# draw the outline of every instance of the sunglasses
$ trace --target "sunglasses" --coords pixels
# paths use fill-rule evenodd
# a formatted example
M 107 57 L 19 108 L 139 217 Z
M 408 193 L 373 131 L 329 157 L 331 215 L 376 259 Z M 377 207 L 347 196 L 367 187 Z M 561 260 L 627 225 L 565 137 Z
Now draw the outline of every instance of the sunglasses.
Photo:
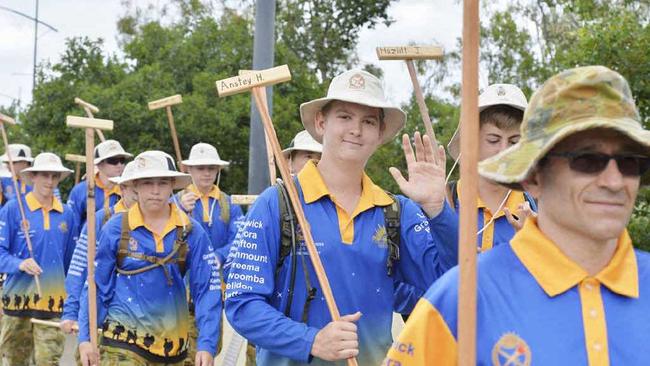
M 568 160 L 570 169 L 574 171 L 586 174 L 598 174 L 605 170 L 611 159 L 615 160 L 619 171 L 623 176 L 632 177 L 638 177 L 646 173 L 650 167 L 650 158 L 646 156 L 630 154 L 617 154 L 611 155 L 602 153 L 590 152 L 560 152 L 556 153 L 550 153 L 546 156 L 564 158 Z
M 122 164 L 123 165 L 125 164 L 126 160 L 124 157 L 112 157 L 104 160 L 107 164 L 114 165 Z

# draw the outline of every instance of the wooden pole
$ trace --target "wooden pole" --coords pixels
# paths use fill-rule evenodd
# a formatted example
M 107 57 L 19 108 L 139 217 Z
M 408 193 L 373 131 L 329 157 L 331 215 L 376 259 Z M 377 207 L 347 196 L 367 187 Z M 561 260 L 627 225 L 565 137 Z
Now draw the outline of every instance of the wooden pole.
M 414 89 L 415 94 L 420 113 L 425 129 L 426 133 L 429 137 L 431 141 L 433 146 L 436 146 L 437 144 L 435 133 L 432 127 L 432 123 L 430 117 L 425 101 L 422 90 L 418 81 L 416 72 L 412 58 L 405 60 Z
M 98 343 L 97 332 L 93 330 L 97 328 L 96 286 L 95 277 L 96 233 L 96 225 L 95 214 L 96 210 L 95 195 L 95 175 L 91 173 L 94 168 L 94 131 L 98 129 L 103 129 L 112 130 L 113 126 L 113 121 L 90 118 L 85 118 L 68 116 L 65 123 L 69 127 L 85 128 L 85 147 L 87 190 L 87 241 L 88 297 L 89 331 L 92 345 L 96 350 Z
M 458 363 L 462 366 L 476 366 L 477 272 L 476 266 L 477 246 L 477 222 L 476 205 L 478 194 L 478 141 L 479 123 L 478 100 L 479 22 L 479 7 L 478 0 L 464 0 L 463 28 L 462 73 L 461 137 L 461 153 L 460 176 L 463 183 L 460 187 L 459 269 L 460 273 L 459 285 L 458 320 Z
M 168 119 L 170 129 L 173 141 L 173 143 L 178 164 L 182 172 L 187 171 L 182 163 L 182 157 L 180 147 L 176 130 L 172 111 L 171 106 L 166 106 L 166 111 Z
M 186 172 L 186 167 L 182 163 L 182 156 L 179 143 L 171 106 L 182 103 L 182 96 L 179 94 L 177 94 L 172 96 L 149 102 L 148 107 L 149 110 L 154 110 L 159 109 L 165 107 L 167 116 L 170 130 L 177 160 L 177 165 L 182 172 Z
M 261 115 L 266 134 L 270 143 L 283 180 L 296 215 L 298 223 L 302 229 L 306 246 L 325 299 L 328 308 L 333 320 L 336 321 L 340 320 L 340 316 L 329 281 L 326 275 L 324 268 L 312 237 L 310 227 L 305 217 L 303 209 L 295 186 L 288 167 L 288 163 L 284 157 L 273 126 L 273 123 L 266 107 L 266 100 L 258 88 L 252 88 L 252 93 Z M 346 361 L 349 366 L 357 366 L 356 358 L 351 358 Z
M 75 185 L 77 185 L 78 184 L 80 180 L 81 168 L 81 164 L 80 162 L 76 162 L 75 165 Z
M 94 118 L 93 112 L 98 114 L 99 110 L 96 106 L 95 106 L 77 97 L 76 99 L 75 97 L 75 102 L 83 108 L 89 118 Z M 105 141 L 105 137 L 103 133 L 100 129 L 95 130 L 100 139 L 100 141 L 104 142 Z M 75 184 L 79 182 L 77 180 L 77 182 Z
M 6 123 L 11 123 L 12 119 L 7 119 L 5 115 L 0 115 L 0 129 L 9 165 L 10 170 L 12 174 L 12 181 L 21 217 L 21 225 L 25 238 L 30 258 L 34 259 L 32 242 L 29 233 L 29 222 L 26 217 L 24 207 L 22 201 L 22 197 L 19 185 L 18 186 L 17 176 L 18 172 L 16 172 L 13 162 L 13 157 L 9 150 L 9 144 L 7 134 L 4 125 Z M 43 297 L 40 284 L 40 279 L 38 275 L 33 275 L 38 295 Z

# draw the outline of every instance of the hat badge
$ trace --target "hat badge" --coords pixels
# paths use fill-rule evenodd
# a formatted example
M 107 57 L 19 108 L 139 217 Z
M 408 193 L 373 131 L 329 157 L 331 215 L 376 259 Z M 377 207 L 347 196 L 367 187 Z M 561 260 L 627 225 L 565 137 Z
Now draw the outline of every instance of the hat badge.
M 141 157 L 137 159 L 136 164 L 137 168 L 142 169 L 146 167 L 146 159 L 145 159 Z
M 497 95 L 501 97 L 505 96 L 506 94 L 506 89 L 501 86 L 499 86 L 497 90 Z
M 356 74 L 352 76 L 351 76 L 349 80 L 349 88 L 352 89 L 358 90 L 363 89 L 365 89 L 365 78 L 360 74 Z

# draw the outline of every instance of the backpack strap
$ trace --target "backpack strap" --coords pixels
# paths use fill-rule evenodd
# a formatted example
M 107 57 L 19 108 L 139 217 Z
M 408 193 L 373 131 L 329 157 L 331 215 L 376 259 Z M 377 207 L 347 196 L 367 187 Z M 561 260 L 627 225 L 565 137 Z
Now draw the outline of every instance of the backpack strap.
M 456 203 L 458 200 L 457 181 L 451 181 L 447 183 L 446 188 L 446 194 L 449 205 L 450 206 L 452 210 L 456 210 Z
M 297 222 L 295 218 L 294 212 L 289 199 L 288 193 L 282 180 L 278 179 L 276 185 L 278 197 L 278 203 L 280 210 L 280 217 L 279 221 L 281 236 L 279 255 L 276 268 L 275 277 L 277 277 L 282 269 L 285 258 L 291 254 L 291 267 L 290 282 L 288 290 L 288 300 L 284 312 L 286 316 L 289 316 L 294 293 L 295 281 L 297 268 L 296 263 L 297 257 L 296 253 L 297 249 L 296 240 L 296 228 Z
M 132 275 L 142 273 L 160 267 L 163 269 L 168 285 L 173 284 L 171 275 L 166 265 L 177 263 L 182 276 L 186 271 L 186 260 L 188 248 L 187 238 L 192 228 L 191 222 L 184 226 L 176 226 L 176 237 L 172 251 L 164 257 L 153 256 L 149 256 L 142 253 L 134 253 L 129 250 L 130 231 L 128 224 L 128 212 L 122 214 L 121 232 L 117 255 L 117 264 L 116 269 L 118 273 L 125 275 Z M 126 257 L 137 259 L 152 263 L 141 268 L 130 270 L 126 270 L 122 269 Z
M 110 219 L 111 215 L 112 215 L 111 210 L 108 206 L 104 206 L 103 210 L 104 214 L 104 215 L 102 219 L 101 226 L 103 227 L 108 220 Z
M 401 215 L 400 208 L 401 210 L 400 203 L 397 197 L 391 193 L 386 191 L 387 194 L 393 199 L 393 203 L 382 208 L 384 214 L 386 233 L 387 237 L 388 255 L 386 264 L 388 277 L 392 275 L 394 263 L 400 259 L 399 247 L 400 245 L 400 219 Z
M 220 213 L 220 220 L 225 223 L 228 224 L 230 221 L 230 202 L 228 196 L 222 191 L 220 191 L 219 199 L 219 205 L 221 210 Z

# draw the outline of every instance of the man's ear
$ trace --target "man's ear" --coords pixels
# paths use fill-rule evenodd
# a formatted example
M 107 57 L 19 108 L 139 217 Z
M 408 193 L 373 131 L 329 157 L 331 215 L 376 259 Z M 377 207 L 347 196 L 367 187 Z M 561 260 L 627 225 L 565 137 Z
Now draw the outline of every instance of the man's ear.
M 536 167 L 528 176 L 525 180 L 521 182 L 521 184 L 526 192 L 530 193 L 535 199 L 539 199 L 541 192 L 541 176 L 539 167 Z
M 314 118 L 314 125 L 316 133 L 320 136 L 323 136 L 325 127 L 326 120 L 325 116 L 322 111 L 318 111 Z

